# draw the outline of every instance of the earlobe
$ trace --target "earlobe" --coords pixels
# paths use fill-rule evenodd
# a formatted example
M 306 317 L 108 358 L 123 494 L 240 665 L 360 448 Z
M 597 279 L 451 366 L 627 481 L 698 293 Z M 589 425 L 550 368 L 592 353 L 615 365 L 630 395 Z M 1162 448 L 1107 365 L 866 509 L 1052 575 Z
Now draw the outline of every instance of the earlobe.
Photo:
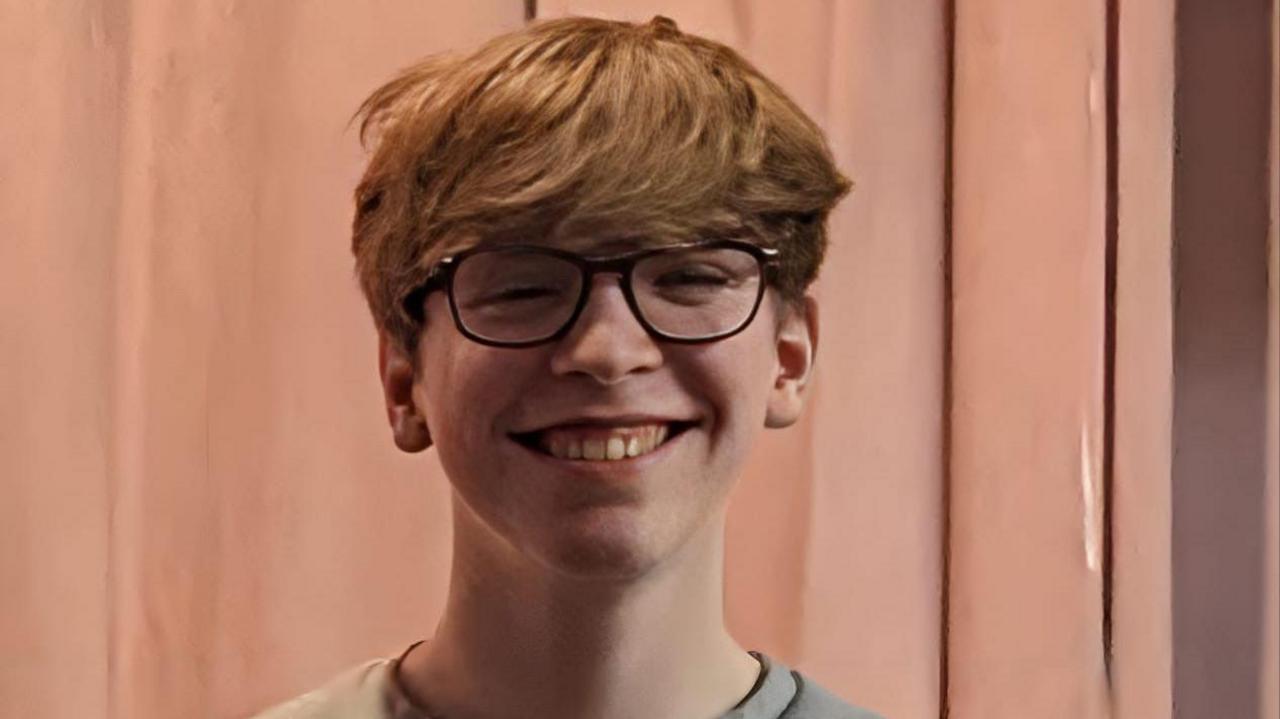
M 396 446 L 407 453 L 414 453 L 424 451 L 432 445 L 432 440 L 425 420 L 415 415 L 401 414 L 392 418 L 393 435 Z
M 769 428 L 782 428 L 792 425 L 798 420 L 813 372 L 818 338 L 818 308 L 816 298 L 806 294 L 800 307 L 788 305 L 781 310 L 786 313 L 779 326 L 776 343 L 776 371 L 774 385 L 771 389 L 764 425 Z
M 413 394 L 415 375 L 412 362 L 383 332 L 379 334 L 379 369 L 383 387 L 388 419 L 396 446 L 406 452 L 413 453 L 422 451 L 430 447 L 433 442 L 425 419 L 414 401 Z

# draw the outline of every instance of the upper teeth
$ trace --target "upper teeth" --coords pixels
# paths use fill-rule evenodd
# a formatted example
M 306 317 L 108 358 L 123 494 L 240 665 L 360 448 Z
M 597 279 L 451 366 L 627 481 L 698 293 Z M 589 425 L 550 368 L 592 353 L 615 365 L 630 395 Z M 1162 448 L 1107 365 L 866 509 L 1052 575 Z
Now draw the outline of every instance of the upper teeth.
M 541 449 L 558 458 L 576 460 L 619 460 L 648 453 L 662 444 L 668 436 L 668 427 L 664 424 L 602 429 L 553 429 L 545 431 L 538 437 Z

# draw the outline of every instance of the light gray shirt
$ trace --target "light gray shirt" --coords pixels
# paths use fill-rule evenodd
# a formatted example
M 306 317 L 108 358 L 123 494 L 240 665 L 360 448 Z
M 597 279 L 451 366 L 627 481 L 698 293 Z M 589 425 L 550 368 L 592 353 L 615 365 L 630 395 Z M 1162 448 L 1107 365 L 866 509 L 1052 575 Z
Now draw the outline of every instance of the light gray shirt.
M 254 719 L 432 719 L 429 715 L 409 699 L 398 679 L 398 662 L 419 642 L 415 642 L 398 657 L 371 660 L 344 672 L 319 688 L 258 714 Z M 751 654 L 761 663 L 761 671 L 753 688 L 737 705 L 718 719 L 883 719 L 878 715 L 848 704 L 800 673 L 761 653 L 752 650 Z

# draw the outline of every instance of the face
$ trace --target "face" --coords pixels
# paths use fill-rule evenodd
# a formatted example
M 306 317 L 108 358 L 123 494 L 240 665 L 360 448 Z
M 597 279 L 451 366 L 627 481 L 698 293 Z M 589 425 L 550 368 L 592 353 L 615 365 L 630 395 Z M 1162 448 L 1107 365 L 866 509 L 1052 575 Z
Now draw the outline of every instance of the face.
M 468 512 L 454 513 L 476 523 L 476 529 L 553 571 L 580 576 L 630 577 L 644 574 L 680 548 L 691 535 L 720 513 L 757 433 L 767 426 L 782 427 L 796 421 L 809 377 L 816 340 L 816 304 L 810 297 L 804 311 L 787 306 L 769 289 L 752 324 L 734 336 L 706 344 L 673 344 L 652 338 L 632 314 L 614 273 L 595 276 L 588 303 L 567 336 L 549 344 L 517 349 L 486 346 L 466 339 L 454 325 L 444 291 L 427 295 L 424 329 L 418 347 L 418 372 L 384 340 L 380 355 L 389 415 L 398 446 L 411 452 L 435 444 L 443 467 Z M 570 248 L 591 255 L 590 246 L 578 241 Z

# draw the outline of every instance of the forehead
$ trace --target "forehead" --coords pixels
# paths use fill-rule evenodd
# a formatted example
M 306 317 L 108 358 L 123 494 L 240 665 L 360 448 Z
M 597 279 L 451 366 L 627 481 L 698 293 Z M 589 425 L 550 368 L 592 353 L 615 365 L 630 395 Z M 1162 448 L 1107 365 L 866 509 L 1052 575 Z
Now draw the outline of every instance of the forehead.
M 603 229 L 595 231 L 580 231 L 550 234 L 533 232 L 527 233 L 516 232 L 484 237 L 475 236 L 463 238 L 449 246 L 443 254 L 454 254 L 477 247 L 496 247 L 518 245 L 531 245 L 555 248 L 587 256 L 610 256 L 634 251 L 724 239 L 733 239 L 759 245 L 759 240 L 747 231 L 694 236 L 656 231 L 627 231 Z
M 483 238 L 471 238 L 451 247 L 448 255 L 479 247 L 495 247 L 519 245 L 531 245 L 555 248 L 587 256 L 607 256 L 639 250 L 683 244 L 689 241 L 683 238 L 634 233 L 584 233 L 569 235 L 531 235 L 523 236 L 517 235 Z

